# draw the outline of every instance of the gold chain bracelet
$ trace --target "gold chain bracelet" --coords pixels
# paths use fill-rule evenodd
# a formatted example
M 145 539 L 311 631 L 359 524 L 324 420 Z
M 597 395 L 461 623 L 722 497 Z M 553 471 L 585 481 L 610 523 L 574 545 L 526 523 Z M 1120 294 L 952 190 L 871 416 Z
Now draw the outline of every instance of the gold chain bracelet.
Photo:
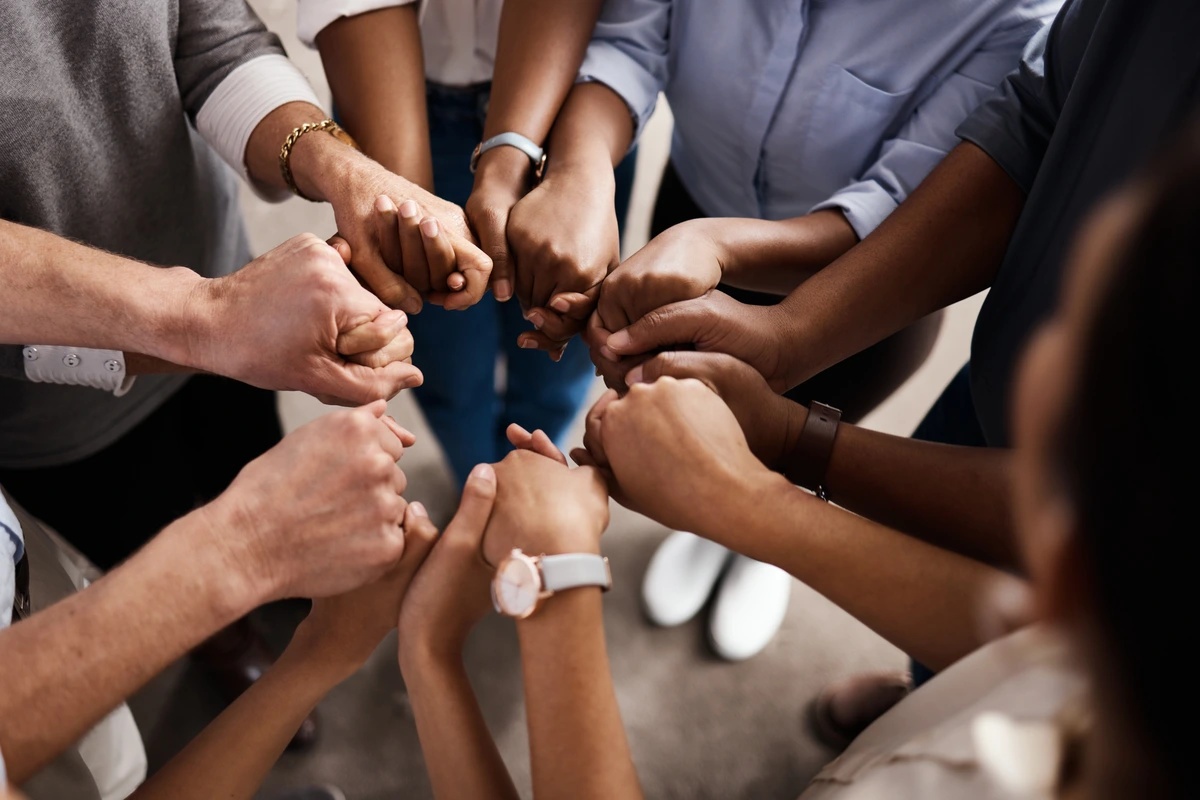
M 358 146 L 350 136 L 332 118 L 328 118 L 319 122 L 313 122 L 305 123 L 293 130 L 286 139 L 279 153 L 279 161 L 281 174 L 286 184 L 294 194 L 307 200 L 313 201 L 302 193 L 295 182 L 290 166 L 290 158 L 292 150 L 298 140 L 307 133 L 314 131 L 327 131 L 340 141 L 358 150 Z

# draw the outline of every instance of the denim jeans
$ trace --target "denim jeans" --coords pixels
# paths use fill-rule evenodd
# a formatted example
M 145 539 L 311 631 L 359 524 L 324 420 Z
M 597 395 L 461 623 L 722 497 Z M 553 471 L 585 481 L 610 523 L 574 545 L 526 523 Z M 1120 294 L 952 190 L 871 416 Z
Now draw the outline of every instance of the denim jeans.
M 918 426 L 913 435 L 913 439 L 948 444 L 976 447 L 986 446 L 986 441 L 975 411 L 970 389 L 970 364 L 968 363 L 954 377 Z M 920 686 L 934 676 L 934 672 L 924 665 L 914 660 L 910 663 L 915 686 Z
M 475 464 L 500 460 L 511 448 L 503 432 L 514 421 L 530 430 L 542 428 L 559 446 L 595 378 L 587 349 L 578 341 L 571 342 L 559 363 L 552 362 L 543 351 L 519 349 L 515 341 L 520 333 L 533 328 L 523 317 L 517 300 L 498 304 L 490 293 L 467 311 L 450 311 L 428 304 L 409 321 L 416 343 L 413 361 L 424 372 L 424 384 L 413 392 L 437 438 L 461 487 Z M 452 202 L 465 205 L 474 182 L 469 167 L 470 154 L 481 139 L 490 89 L 488 84 L 465 88 L 452 88 L 429 84 L 427 91 L 435 194 Z M 633 153 L 617 169 L 617 214 L 623 223 L 632 184 Z M 502 365 L 504 378 L 497 387 L 497 366 Z

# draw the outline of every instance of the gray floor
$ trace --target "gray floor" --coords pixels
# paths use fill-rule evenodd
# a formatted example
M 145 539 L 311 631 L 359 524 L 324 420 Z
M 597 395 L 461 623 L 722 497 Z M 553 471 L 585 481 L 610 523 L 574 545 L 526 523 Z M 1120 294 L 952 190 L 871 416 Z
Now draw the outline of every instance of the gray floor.
M 805 586 L 796 584 L 786 625 L 765 654 L 735 666 L 717 661 L 706 648 L 703 618 L 673 630 L 654 629 L 642 619 L 637 590 L 649 556 L 667 531 L 643 518 L 616 507 L 604 547 L 614 567 L 615 589 L 606 599 L 608 641 L 623 715 L 647 795 L 656 798 L 793 798 L 830 755 L 813 740 L 805 726 L 804 707 L 827 680 L 860 670 L 901 666 L 902 655 Z M 340 784 L 352 800 L 428 797 L 429 791 L 405 691 L 395 662 L 395 640 L 388 640 L 360 673 L 337 689 L 321 704 L 322 737 L 314 749 L 302 755 L 285 755 L 270 776 L 263 795 L 311 781 Z M 467 665 L 486 717 L 519 786 L 528 795 L 529 779 L 517 649 L 510 623 L 494 617 L 481 626 L 472 639 Z M 221 709 L 217 697 L 193 667 L 180 662 L 133 700 L 154 766 L 162 763 Z M 931 361 L 865 423 L 878 429 L 907 434 L 965 358 L 979 297 L 952 308 Z M 410 497 L 425 502 L 436 519 L 448 517 L 455 505 L 454 491 L 439 451 L 410 397 L 402 396 L 392 402 L 392 413 L 421 437 L 402 462 L 410 478 Z M 255 247 L 261 252 L 300 230 L 328 235 L 334 228 L 327 208 L 295 199 L 279 206 L 267 206 L 246 193 L 246 215 Z M 665 106 L 645 134 L 625 250 L 630 253 L 645 241 L 650 206 L 665 157 L 671 122 Z M 251 0 L 323 94 L 328 95 L 317 57 L 294 41 L 294 4 L 288 0 Z M 294 602 L 260 610 L 258 620 L 280 645 L 305 608 Z M 323 412 L 323 406 L 304 396 L 282 395 L 279 406 L 289 428 Z

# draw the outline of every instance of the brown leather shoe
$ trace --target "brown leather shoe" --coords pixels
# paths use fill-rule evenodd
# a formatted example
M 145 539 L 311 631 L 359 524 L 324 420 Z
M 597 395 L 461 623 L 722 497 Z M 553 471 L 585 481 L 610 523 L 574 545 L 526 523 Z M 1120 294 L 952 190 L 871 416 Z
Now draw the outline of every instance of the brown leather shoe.
M 217 633 L 193 651 L 192 656 L 200 664 L 221 693 L 227 703 L 231 703 L 267 671 L 277 658 L 246 617 Z M 315 709 L 303 722 L 288 746 L 289 750 L 305 749 L 316 741 L 318 730 Z
M 830 747 L 842 750 L 867 727 L 911 692 L 913 687 L 911 675 L 905 671 L 854 675 L 827 685 L 811 704 L 811 720 L 817 737 Z

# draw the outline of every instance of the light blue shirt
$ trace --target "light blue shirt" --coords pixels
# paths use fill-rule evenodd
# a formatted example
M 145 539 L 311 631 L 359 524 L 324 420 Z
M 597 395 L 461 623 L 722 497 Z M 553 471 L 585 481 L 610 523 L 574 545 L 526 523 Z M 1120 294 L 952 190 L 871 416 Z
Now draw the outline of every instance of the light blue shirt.
M 607 0 L 580 72 L 580 81 L 601 81 L 626 100 L 639 133 L 653 110 L 659 91 L 665 92 L 676 121 L 670 156 L 682 182 L 702 210 L 708 215 L 776 219 L 796 217 L 821 208 L 841 208 L 861 238 L 875 229 L 957 143 L 955 128 L 1018 65 L 1025 43 L 1053 17 L 1063 0 Z

